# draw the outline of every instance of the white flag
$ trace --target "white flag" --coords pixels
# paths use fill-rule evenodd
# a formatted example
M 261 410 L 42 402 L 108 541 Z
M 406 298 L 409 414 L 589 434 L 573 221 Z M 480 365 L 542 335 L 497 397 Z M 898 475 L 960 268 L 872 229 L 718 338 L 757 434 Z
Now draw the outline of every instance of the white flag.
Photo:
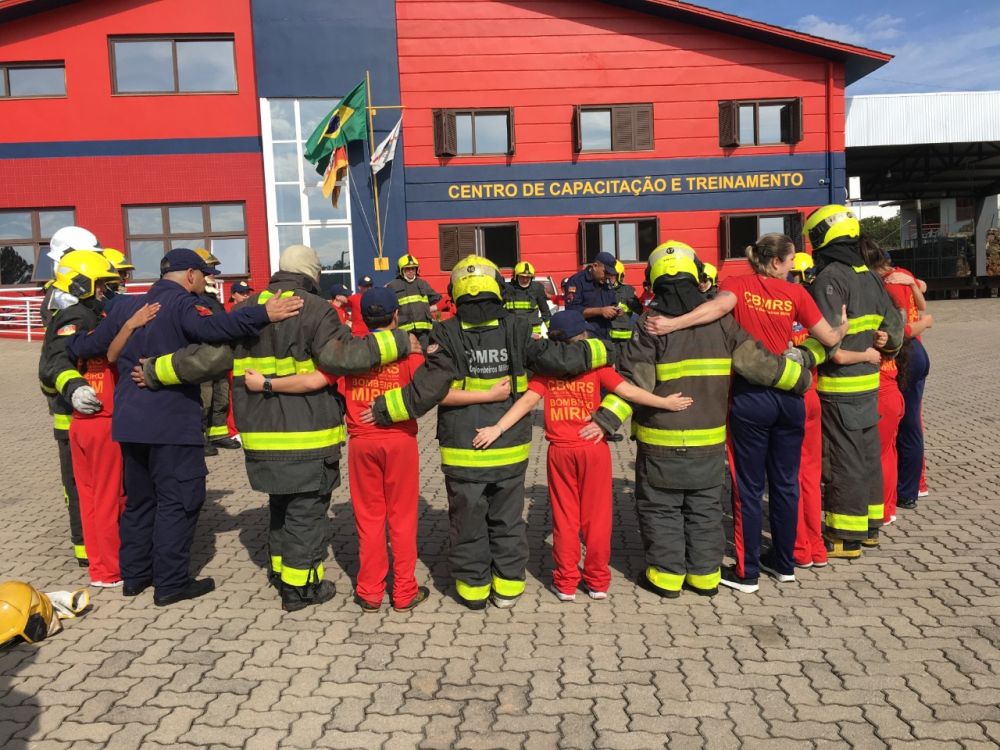
M 370 162 L 373 174 L 377 174 L 385 165 L 393 159 L 400 132 L 401 117 L 392 130 L 388 135 L 377 147 L 371 157 Z

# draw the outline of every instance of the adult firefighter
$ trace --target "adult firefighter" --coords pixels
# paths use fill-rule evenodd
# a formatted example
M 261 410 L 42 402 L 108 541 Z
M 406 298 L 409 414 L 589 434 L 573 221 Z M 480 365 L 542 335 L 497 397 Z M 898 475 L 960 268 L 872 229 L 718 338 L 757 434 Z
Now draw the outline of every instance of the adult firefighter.
M 542 323 L 548 326 L 551 316 L 547 297 L 541 283 L 535 281 L 535 269 L 533 265 L 525 260 L 515 265 L 511 281 L 505 284 L 503 289 L 504 305 L 509 312 L 516 316 L 526 316 L 532 324 L 532 330 L 535 335 L 540 335 L 542 331 Z
M 878 421 L 879 364 L 868 361 L 839 365 L 835 356 L 820 366 L 816 389 L 821 401 L 824 451 L 824 496 L 826 545 L 829 557 L 852 558 L 860 557 L 862 544 L 875 547 L 883 520 L 882 483 Z M 860 225 L 855 215 L 843 205 L 828 205 L 815 210 L 808 218 L 804 228 L 813 248 L 818 277 L 810 289 L 823 315 L 831 325 L 836 325 L 846 304 L 849 328 L 840 345 L 841 352 L 862 353 L 873 346 L 889 357 L 895 356 L 903 342 L 903 322 L 879 278 L 864 263 L 858 247 Z
M 642 306 L 638 299 L 634 287 L 625 283 L 625 267 L 621 261 L 615 261 L 615 276 L 611 282 L 611 286 L 615 293 L 620 314 L 611 320 L 609 333 L 612 342 L 620 343 L 631 338 L 634 325 L 634 315 L 642 314 Z
M 428 283 L 419 277 L 419 260 L 408 253 L 400 257 L 397 262 L 398 273 L 396 278 L 385 285 L 396 294 L 400 306 L 399 315 L 399 329 L 415 334 L 425 347 L 432 325 L 431 311 L 441 298 L 441 295 L 435 292 Z
M 500 608 L 512 607 L 524 590 L 528 547 L 523 517 L 524 481 L 531 445 L 531 419 L 525 416 L 486 450 L 472 449 L 477 428 L 496 423 L 527 389 L 527 370 L 553 376 L 570 377 L 607 363 L 607 348 L 597 339 L 565 344 L 532 338 L 530 321 L 522 316 L 509 316 L 503 308 L 500 275 L 495 265 L 482 257 L 467 256 L 453 267 L 448 293 L 457 305 L 457 316 L 439 324 L 432 333 L 425 363 L 408 386 L 388 392 L 374 401 L 371 414 L 381 426 L 421 416 L 440 402 L 437 430 L 451 522 L 450 562 L 459 601 L 471 609 L 485 609 L 488 599 Z M 506 382 L 511 385 L 509 394 L 499 399 L 483 399 L 484 394 Z
M 269 494 L 270 518 L 269 546 L 272 582 L 279 588 L 283 610 L 294 611 L 328 601 L 336 594 L 332 582 L 323 579 L 327 536 L 326 514 L 332 492 L 340 483 L 339 461 L 345 432 L 341 402 L 333 385 L 306 393 L 277 393 L 265 384 L 263 392 L 250 392 L 242 385 L 247 371 L 251 369 L 266 377 L 307 373 L 319 368 L 332 375 L 359 373 L 408 355 L 414 342 L 409 334 L 398 330 L 377 332 L 364 338 L 352 337 L 350 327 L 342 324 L 328 301 L 319 296 L 320 264 L 314 249 L 295 244 L 285 249 L 279 260 L 279 270 L 270 279 L 268 287 L 236 307 L 234 312 L 260 307 L 272 299 L 296 297 L 303 301 L 299 315 L 271 326 L 228 347 L 189 347 L 168 356 L 146 361 L 143 368 L 146 384 L 154 388 L 184 382 L 199 382 L 232 368 L 234 377 L 234 414 L 243 442 L 248 478 L 253 489 Z
M 794 361 L 772 353 L 741 329 L 730 314 L 718 320 L 661 336 L 651 335 L 642 321 L 631 339 L 620 349 L 618 363 L 621 374 L 642 388 L 661 396 L 680 392 L 694 400 L 686 411 L 672 412 L 640 407 L 633 418 L 638 449 L 636 461 L 636 502 L 647 565 L 638 582 L 663 597 L 677 597 L 684 586 L 701 595 L 715 595 L 720 581 L 724 542 L 721 496 L 725 481 L 726 426 L 731 376 L 734 371 L 750 383 L 802 394 L 811 382 L 809 371 Z M 692 250 L 682 243 L 669 241 L 659 246 L 649 257 L 648 274 L 655 297 L 646 316 L 680 317 L 706 302 L 698 288 L 700 271 Z M 626 416 L 602 408 L 594 420 L 613 429 Z

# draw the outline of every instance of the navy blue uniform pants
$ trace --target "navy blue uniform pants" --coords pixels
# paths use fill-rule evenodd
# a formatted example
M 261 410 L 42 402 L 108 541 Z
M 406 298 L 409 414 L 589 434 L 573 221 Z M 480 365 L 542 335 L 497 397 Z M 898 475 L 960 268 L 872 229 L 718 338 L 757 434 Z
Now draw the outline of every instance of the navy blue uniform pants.
M 189 565 L 197 517 L 206 497 L 206 468 L 203 446 L 122 443 L 123 471 L 127 501 L 120 522 L 120 561 L 122 577 L 127 585 L 152 581 L 158 596 L 167 596 L 183 588 L 190 580 Z
M 746 578 L 758 578 L 763 509 L 763 497 L 766 479 L 769 502 L 769 520 L 772 543 L 770 565 L 781 574 L 794 573 L 793 553 L 798 519 L 799 484 L 798 478 L 805 421 L 804 399 L 793 394 L 750 384 L 737 376 L 734 383 L 730 415 L 728 445 L 733 483 L 734 540 L 737 575 Z
M 926 379 L 929 373 L 929 359 L 925 349 L 919 340 L 913 339 L 908 343 L 909 357 L 904 378 L 904 388 L 902 392 L 905 404 L 904 416 L 900 424 L 897 439 L 898 465 L 897 498 L 901 500 L 917 499 L 924 457 L 924 439 L 921 415 L 921 407 Z

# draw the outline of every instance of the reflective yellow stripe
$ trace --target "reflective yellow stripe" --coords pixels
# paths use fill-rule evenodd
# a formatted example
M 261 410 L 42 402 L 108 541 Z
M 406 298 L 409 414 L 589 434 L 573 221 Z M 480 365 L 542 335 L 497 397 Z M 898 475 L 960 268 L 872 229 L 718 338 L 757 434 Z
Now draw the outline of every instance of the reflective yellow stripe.
M 807 350 L 813 355 L 816 366 L 826 361 L 826 350 L 820 342 L 813 338 L 809 337 L 799 346 Z
M 81 373 L 74 369 L 70 369 L 60 372 L 57 376 L 55 382 L 55 389 L 61 393 L 67 382 L 73 379 L 78 378 L 82 379 L 83 377 Z
M 600 406 L 607 409 L 617 416 L 622 423 L 632 414 L 632 409 L 628 402 L 627 402 L 613 393 L 608 393 L 602 400 Z
M 456 591 L 461 598 L 467 601 L 480 601 L 484 600 L 489 596 L 491 588 L 490 584 L 478 586 L 468 584 L 463 581 L 455 579 Z
M 428 322 L 413 322 L 399 325 L 399 329 L 409 332 L 416 330 L 429 330 L 432 328 L 432 324 Z
M 59 392 L 55 388 L 51 388 L 39 381 L 40 390 L 47 395 L 55 395 Z
M 462 330 L 467 330 L 481 328 L 494 327 L 499 325 L 499 320 L 496 319 L 475 324 L 462 321 L 460 323 Z
M 411 418 L 404 401 L 401 388 L 395 388 L 385 392 L 386 405 L 389 417 L 393 423 L 405 421 Z
M 57 430 L 69 430 L 72 418 L 71 415 L 57 414 L 53 414 L 53 428 Z
M 801 365 L 789 359 L 786 358 L 783 373 L 775 385 L 775 388 L 787 391 L 793 388 L 801 375 L 802 369 Z
M 317 582 L 323 580 L 324 572 L 322 564 L 320 564 L 314 569 L 298 569 L 283 565 L 281 569 L 281 581 L 286 584 L 294 586 L 304 586 L 309 583 Z
M 533 310 L 537 309 L 536 303 L 529 301 L 509 301 L 505 303 L 506 309 L 513 310 L 517 309 L 522 310 Z
M 535 334 L 540 335 L 542 331 L 542 327 L 541 324 L 537 324 L 539 325 L 533 325 L 532 330 L 533 334 Z
M 246 450 L 276 451 L 287 450 L 313 450 L 331 446 L 344 442 L 345 430 L 344 425 L 333 428 L 322 430 L 302 432 L 241 432 L 242 444 Z
M 717 376 L 727 376 L 731 375 L 732 363 L 731 358 L 707 358 L 703 359 L 691 359 L 670 363 L 656 364 L 656 375 L 657 381 L 663 382 L 686 377 Z
M 427 296 L 419 295 L 410 295 L 398 298 L 398 304 L 402 306 L 410 304 L 422 303 L 429 304 L 429 299 Z
M 504 466 L 516 464 L 529 459 L 531 443 L 504 448 L 480 450 L 440 447 L 442 464 L 449 466 L 474 468 Z
M 89 559 L 84 545 L 73 545 L 74 557 L 79 560 L 85 560 Z
M 626 303 L 622 302 L 618 302 L 617 305 L 620 310 L 627 312 L 629 311 L 629 307 Z
M 867 331 L 877 331 L 884 320 L 883 316 L 873 314 L 856 317 L 848 320 L 848 327 L 847 334 L 855 334 Z
M 590 349 L 591 359 L 590 369 L 595 369 L 607 365 L 608 359 L 607 349 L 604 343 L 598 339 L 585 339 L 586 343 Z
M 614 329 L 614 328 L 610 330 L 610 338 L 617 340 L 626 340 L 631 338 L 632 334 L 632 329 Z
M 270 555 L 271 567 L 272 571 L 278 573 L 282 573 L 282 556 L 278 555 Z
M 213 426 L 209 427 L 207 434 L 209 438 L 226 437 L 229 431 L 227 425 L 222 425 L 218 426 Z
M 852 376 L 843 376 L 839 377 L 824 375 L 820 375 L 817 381 L 817 391 L 821 393 L 839 394 L 854 393 L 862 393 L 879 389 L 879 372 L 868 375 Z
M 275 296 L 270 290 L 263 290 L 258 297 L 258 304 L 262 305 Z M 284 299 L 294 296 L 293 291 L 283 291 L 279 298 Z
M 156 357 L 155 362 L 154 371 L 157 379 L 161 385 L 177 385 L 181 382 L 175 371 L 172 358 L 173 354 Z
M 824 522 L 828 529 L 856 532 L 867 532 L 868 528 L 868 517 L 864 515 L 855 516 L 826 512 Z
M 863 273 L 868 271 L 869 269 L 867 265 L 862 264 L 858 266 L 852 266 L 853 270 L 857 273 Z
M 868 505 L 868 518 L 871 520 L 883 521 L 884 517 L 884 505 L 881 503 L 877 504 Z
M 451 382 L 451 388 L 466 391 L 488 391 L 495 385 L 501 381 L 509 379 L 510 376 L 489 379 L 467 377 L 463 379 L 456 379 Z M 515 378 L 514 386 L 517 392 L 524 392 L 527 388 L 527 376 L 523 374 Z
M 234 359 L 233 366 L 233 373 L 234 377 L 244 376 L 247 370 L 254 370 L 265 376 L 285 376 L 315 372 L 317 367 L 312 359 L 304 360 L 297 360 L 292 357 L 277 358 L 272 356 L 270 357 L 243 357 Z
M 687 574 L 685 578 L 686 583 L 691 587 L 703 590 L 710 590 L 718 587 L 721 577 L 721 569 L 717 569 L 711 573 L 701 575 L 691 574 Z
M 493 576 L 492 583 L 492 590 L 502 597 L 507 598 L 513 598 L 521 595 L 525 589 L 525 582 L 518 580 L 511 580 Z
M 394 335 L 391 331 L 380 331 L 373 334 L 379 350 L 380 356 L 380 362 L 382 365 L 396 361 L 399 357 L 398 350 Z
M 717 445 L 725 442 L 726 436 L 726 426 L 705 429 L 673 430 L 659 429 L 638 425 L 636 432 L 636 436 L 639 441 L 651 445 L 670 447 L 697 447 Z
M 685 577 L 685 574 L 673 574 L 662 570 L 654 566 L 648 566 L 645 573 L 647 579 L 654 587 L 668 591 L 680 591 Z

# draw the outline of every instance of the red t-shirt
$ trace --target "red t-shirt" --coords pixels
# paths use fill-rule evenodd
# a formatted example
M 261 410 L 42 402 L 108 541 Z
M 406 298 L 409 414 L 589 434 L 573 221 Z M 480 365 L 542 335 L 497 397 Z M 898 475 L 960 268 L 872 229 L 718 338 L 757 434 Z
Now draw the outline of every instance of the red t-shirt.
M 792 335 L 793 324 L 798 321 L 806 330 L 820 322 L 823 317 L 815 302 L 803 287 L 784 280 L 752 274 L 727 278 L 721 285 L 721 290 L 733 293 L 738 298 L 733 313 L 738 323 L 752 336 L 762 342 L 767 349 L 776 354 L 781 354 L 787 347 Z
M 590 415 L 599 407 L 602 398 L 601 391 L 614 391 L 624 380 L 613 368 L 606 366 L 571 379 L 563 379 L 540 376 L 532 377 L 528 388 L 544 398 L 545 434 L 547 439 L 554 444 L 561 446 L 588 445 L 587 441 L 580 439 L 578 432 L 588 423 Z
M 362 293 L 358 292 L 348 297 L 348 304 L 350 311 L 351 328 L 353 336 L 364 336 L 368 334 L 369 330 L 364 321 L 361 310 L 361 303 Z
M 90 415 L 84 415 L 74 409 L 73 413 L 73 419 L 104 418 L 110 418 L 113 414 L 114 401 L 113 397 L 118 377 L 117 367 L 113 365 L 104 357 L 95 357 L 80 362 L 78 369 L 81 373 L 89 386 L 93 389 L 103 406 L 102 410 Z
M 407 385 L 411 380 L 416 369 L 424 363 L 424 357 L 418 353 L 412 353 L 405 358 L 374 369 L 362 375 L 345 376 L 344 381 L 344 394 L 346 401 L 346 422 L 349 434 L 352 438 L 385 435 L 389 433 L 401 433 L 413 436 L 417 435 L 417 421 L 413 419 L 383 427 L 373 424 L 363 424 L 360 419 L 361 412 L 370 406 L 375 399 L 390 390 Z M 337 378 L 331 378 L 335 383 Z M 329 375 L 328 382 L 332 381 Z
M 915 298 L 911 287 L 901 284 L 890 284 L 886 283 L 885 287 L 893 303 L 894 307 L 905 311 L 906 317 L 905 321 L 907 325 L 920 319 L 920 313 L 916 305 Z M 894 272 L 898 272 L 914 278 L 913 274 L 901 268 L 894 268 L 883 275 L 883 279 Z M 909 335 L 909 329 L 905 332 Z

